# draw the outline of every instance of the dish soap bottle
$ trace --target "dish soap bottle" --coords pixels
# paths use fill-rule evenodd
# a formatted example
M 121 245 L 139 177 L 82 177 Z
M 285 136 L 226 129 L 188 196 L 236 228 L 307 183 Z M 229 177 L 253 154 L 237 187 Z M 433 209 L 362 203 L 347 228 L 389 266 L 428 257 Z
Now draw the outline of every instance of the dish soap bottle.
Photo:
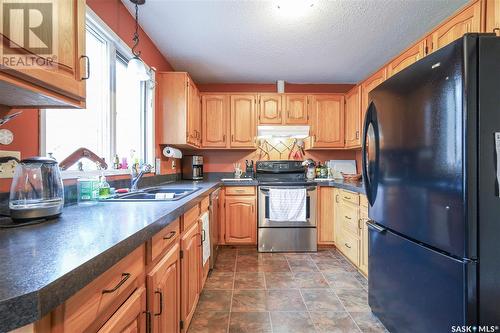
M 99 185 L 99 198 L 104 199 L 109 197 L 111 193 L 111 189 L 109 184 L 106 180 L 105 176 L 103 175 L 101 175 Z

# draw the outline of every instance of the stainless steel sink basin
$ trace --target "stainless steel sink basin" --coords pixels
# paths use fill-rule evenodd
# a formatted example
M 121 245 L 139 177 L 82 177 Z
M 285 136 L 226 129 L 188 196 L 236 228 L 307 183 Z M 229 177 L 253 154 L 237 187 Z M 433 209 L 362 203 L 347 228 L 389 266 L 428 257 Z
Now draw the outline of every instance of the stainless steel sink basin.
M 102 201 L 110 202 L 117 201 L 115 202 L 133 201 L 131 202 L 144 201 L 174 201 L 179 200 L 199 190 L 199 187 L 184 188 L 162 187 L 154 187 L 150 188 L 147 188 L 134 192 L 124 194 L 120 194 Z

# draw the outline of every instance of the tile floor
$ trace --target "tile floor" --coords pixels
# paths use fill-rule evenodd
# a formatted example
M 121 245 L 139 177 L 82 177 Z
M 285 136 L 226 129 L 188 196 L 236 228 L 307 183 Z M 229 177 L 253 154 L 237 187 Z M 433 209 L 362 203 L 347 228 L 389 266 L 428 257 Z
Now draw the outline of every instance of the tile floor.
M 257 252 L 255 248 L 246 248 L 224 247 L 220 252 L 214 269 L 209 275 L 189 329 L 189 333 L 210 332 L 286 333 L 331 332 L 347 333 L 356 332 L 387 332 L 382 324 L 371 312 L 367 302 L 367 281 L 336 249 L 324 250 L 312 254 L 292 253 L 269 254 Z

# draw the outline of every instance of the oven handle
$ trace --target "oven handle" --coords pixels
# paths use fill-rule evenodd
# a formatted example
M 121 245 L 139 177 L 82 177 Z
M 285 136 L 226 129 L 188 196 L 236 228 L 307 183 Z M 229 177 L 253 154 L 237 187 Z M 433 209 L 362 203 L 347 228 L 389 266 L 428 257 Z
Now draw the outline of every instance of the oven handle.
M 279 188 L 294 189 L 305 189 L 308 191 L 313 191 L 317 189 L 317 187 L 315 186 L 310 186 L 306 187 L 300 186 L 299 187 L 295 186 L 284 186 Z M 269 192 L 270 189 L 275 187 L 259 187 L 259 189 L 263 192 Z

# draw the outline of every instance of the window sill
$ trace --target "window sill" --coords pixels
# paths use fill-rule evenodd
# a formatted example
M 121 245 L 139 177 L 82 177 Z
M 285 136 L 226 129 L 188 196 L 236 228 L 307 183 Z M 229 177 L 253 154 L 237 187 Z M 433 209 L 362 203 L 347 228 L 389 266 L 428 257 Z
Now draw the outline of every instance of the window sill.
M 83 178 L 91 178 L 101 176 L 101 175 L 108 176 L 130 175 L 130 169 L 120 169 L 116 170 L 112 170 L 91 170 L 85 171 L 71 170 L 61 171 L 61 176 L 63 180 Z

